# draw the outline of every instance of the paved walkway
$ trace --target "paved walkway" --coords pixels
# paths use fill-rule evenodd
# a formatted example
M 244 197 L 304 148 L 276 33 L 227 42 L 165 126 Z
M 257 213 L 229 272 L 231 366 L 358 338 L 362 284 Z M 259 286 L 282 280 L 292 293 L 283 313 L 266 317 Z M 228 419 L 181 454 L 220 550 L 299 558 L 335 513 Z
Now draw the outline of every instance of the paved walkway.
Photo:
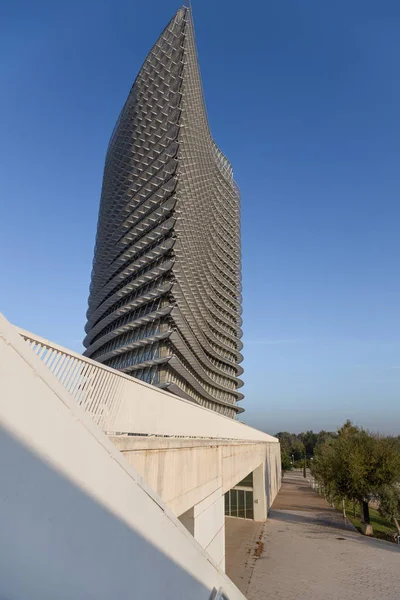
M 240 582 L 234 581 L 249 600 L 398 600 L 400 596 L 400 550 L 395 544 L 363 537 L 349 525 L 345 526 L 341 514 L 333 509 L 309 487 L 300 474 L 287 474 L 280 492 L 274 504 L 267 522 L 261 530 L 250 551 L 254 561 L 247 560 L 245 571 Z M 227 572 L 234 570 L 234 565 L 230 564 Z
M 260 544 L 264 529 L 264 523 L 257 522 L 238 518 L 225 517 L 226 561 L 225 569 L 228 576 L 241 591 L 247 590 L 249 585 L 251 576 L 259 553 Z

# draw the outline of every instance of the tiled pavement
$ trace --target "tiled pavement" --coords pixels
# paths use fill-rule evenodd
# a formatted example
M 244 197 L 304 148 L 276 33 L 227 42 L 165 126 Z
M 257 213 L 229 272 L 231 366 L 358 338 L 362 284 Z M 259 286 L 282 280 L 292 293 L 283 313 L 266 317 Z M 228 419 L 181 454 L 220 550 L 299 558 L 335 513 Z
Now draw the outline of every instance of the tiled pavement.
M 247 590 L 257 557 L 255 553 L 264 529 L 264 523 L 255 522 L 250 520 L 228 517 L 225 518 L 225 528 L 226 546 L 225 550 L 226 566 L 226 572 L 230 578 L 241 591 Z
M 251 546 L 249 555 L 241 558 L 241 576 L 235 579 L 232 575 L 239 572 L 239 551 L 233 561 L 227 544 L 227 573 L 250 600 L 396 600 L 400 599 L 400 550 L 395 544 L 367 538 L 361 535 L 350 526 L 346 526 L 340 513 L 333 509 L 309 487 L 299 474 L 287 474 L 280 492 L 274 504 L 267 522 L 253 538 L 247 527 L 247 544 Z M 232 533 L 227 527 L 228 540 Z M 261 554 L 259 541 L 264 545 Z

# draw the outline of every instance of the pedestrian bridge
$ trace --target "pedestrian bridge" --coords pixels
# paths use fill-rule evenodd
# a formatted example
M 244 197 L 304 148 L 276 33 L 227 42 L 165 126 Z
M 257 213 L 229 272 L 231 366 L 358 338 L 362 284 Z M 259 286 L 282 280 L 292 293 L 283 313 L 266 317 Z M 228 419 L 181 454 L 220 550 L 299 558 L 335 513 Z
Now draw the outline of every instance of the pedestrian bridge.
M 149 598 L 210 598 L 221 589 L 230 600 L 244 598 L 224 573 L 225 557 L 224 495 L 252 472 L 253 505 L 251 512 L 255 520 L 264 520 L 280 486 L 280 455 L 278 439 L 136 380 L 32 334 L 14 327 L 1 316 L 0 323 L 0 400 L 1 452 L 4 476 L 1 494 L 4 508 L 0 513 L 3 541 L 0 575 L 6 596 L 29 599 L 62 597 L 71 598 L 108 598 L 120 593 Z M 16 581 L 11 574 L 16 572 L 24 574 Z

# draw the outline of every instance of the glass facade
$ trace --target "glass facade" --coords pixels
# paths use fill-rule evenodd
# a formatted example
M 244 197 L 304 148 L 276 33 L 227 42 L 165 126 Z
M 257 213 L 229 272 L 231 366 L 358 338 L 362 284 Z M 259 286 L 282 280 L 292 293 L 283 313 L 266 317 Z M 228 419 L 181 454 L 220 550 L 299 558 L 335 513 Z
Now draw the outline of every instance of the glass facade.
M 253 504 L 253 490 L 247 490 L 234 488 L 225 493 L 225 515 L 239 518 L 250 519 L 254 519 Z
M 242 371 L 240 205 L 240 193 L 234 181 L 232 167 L 211 136 L 204 101 L 190 8 L 180 8 L 166 27 L 146 58 L 129 94 L 112 134 L 106 155 L 84 341 L 86 356 L 233 418 L 242 410 L 237 403 L 244 397 L 240 392 Z
M 225 494 L 225 515 L 239 518 L 250 519 L 254 519 L 253 494 L 253 471 L 241 481 L 232 489 Z

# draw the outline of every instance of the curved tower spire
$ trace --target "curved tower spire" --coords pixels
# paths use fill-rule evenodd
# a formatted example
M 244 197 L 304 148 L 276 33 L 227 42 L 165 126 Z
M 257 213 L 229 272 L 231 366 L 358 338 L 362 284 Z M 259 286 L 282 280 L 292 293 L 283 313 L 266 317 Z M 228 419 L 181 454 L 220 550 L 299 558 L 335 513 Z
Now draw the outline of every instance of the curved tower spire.
M 241 271 L 240 240 L 240 197 L 229 162 L 216 145 L 210 133 L 204 101 L 196 51 L 191 11 L 181 7 L 167 26 L 148 55 L 135 81 L 112 134 L 106 156 L 86 325 L 85 355 L 105 364 L 231 417 L 242 410 L 236 403 L 244 397 L 238 390 L 241 385 Z

